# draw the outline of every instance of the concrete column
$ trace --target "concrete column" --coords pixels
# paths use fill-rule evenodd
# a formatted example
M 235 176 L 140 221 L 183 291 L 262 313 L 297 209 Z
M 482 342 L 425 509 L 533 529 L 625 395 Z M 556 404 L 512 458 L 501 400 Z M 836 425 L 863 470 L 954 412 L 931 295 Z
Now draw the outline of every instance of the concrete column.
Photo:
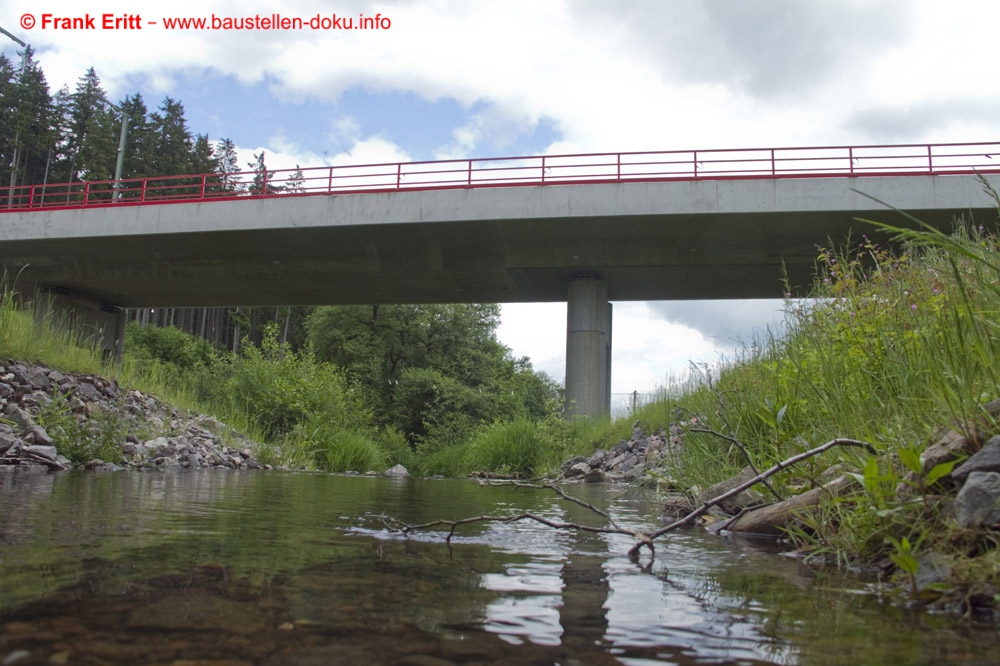
M 568 414 L 587 418 L 607 416 L 610 412 L 611 344 L 612 305 L 607 301 L 607 285 L 596 277 L 577 277 L 568 287 L 566 379 L 566 409 Z

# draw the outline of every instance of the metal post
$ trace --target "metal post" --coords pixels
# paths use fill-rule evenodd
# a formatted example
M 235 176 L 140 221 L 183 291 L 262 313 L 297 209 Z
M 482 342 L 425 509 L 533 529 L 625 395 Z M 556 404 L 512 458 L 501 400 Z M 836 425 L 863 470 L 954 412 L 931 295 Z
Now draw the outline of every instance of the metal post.
M 123 110 L 119 109 L 113 105 L 110 106 L 117 109 L 122 115 L 122 122 L 116 163 L 115 178 L 113 201 L 117 202 L 120 198 L 121 178 L 127 133 L 127 128 L 129 117 Z

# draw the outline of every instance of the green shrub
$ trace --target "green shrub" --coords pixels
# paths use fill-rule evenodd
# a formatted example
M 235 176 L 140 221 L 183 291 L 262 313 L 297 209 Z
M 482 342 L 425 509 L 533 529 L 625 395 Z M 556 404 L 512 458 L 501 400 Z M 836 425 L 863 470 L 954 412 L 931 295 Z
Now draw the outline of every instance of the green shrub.
M 474 470 L 508 476 L 532 477 L 541 470 L 551 448 L 542 436 L 537 425 L 525 419 L 521 419 L 510 423 L 495 424 L 479 434 L 468 447 L 469 466 Z
M 333 423 L 317 424 L 312 420 L 300 427 L 292 436 L 301 448 L 310 452 L 316 467 L 330 472 L 344 472 L 351 471 L 364 472 L 372 470 L 381 471 L 385 469 L 385 458 L 381 450 L 371 438 L 360 432 L 340 427 Z
M 139 359 L 154 360 L 172 365 L 182 371 L 190 371 L 199 366 L 209 366 L 215 359 L 215 353 L 207 341 L 186 333 L 175 327 L 141 326 L 136 322 L 130 322 L 126 328 L 126 348 L 131 355 Z

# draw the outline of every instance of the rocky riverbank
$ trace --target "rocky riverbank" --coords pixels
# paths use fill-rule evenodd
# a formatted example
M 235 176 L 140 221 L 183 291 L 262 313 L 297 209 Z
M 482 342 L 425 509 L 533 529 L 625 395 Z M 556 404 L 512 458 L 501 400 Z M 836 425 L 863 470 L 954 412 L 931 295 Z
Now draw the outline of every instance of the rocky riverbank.
M 965 424 L 959 429 L 942 428 L 936 441 L 925 448 L 919 460 L 919 470 L 909 470 L 894 489 L 899 497 L 920 497 L 936 504 L 962 529 L 1000 530 L 1000 433 L 992 423 L 1000 414 L 1000 399 L 982 407 L 983 418 Z M 817 482 L 790 484 L 793 490 L 806 490 L 785 498 L 764 495 L 752 489 L 745 490 L 711 507 L 706 513 L 718 519 L 731 531 L 758 534 L 780 535 L 801 512 L 819 504 L 824 497 L 841 497 L 864 494 L 859 478 L 863 473 L 862 469 L 847 473 L 839 465 L 827 470 Z M 630 439 L 620 441 L 610 449 L 600 449 L 588 458 L 576 456 L 562 465 L 562 479 L 586 482 L 635 482 L 652 476 L 662 481 L 670 471 L 679 469 L 685 435 L 684 426 L 697 424 L 696 418 L 691 424 L 672 423 L 668 430 L 660 429 L 650 436 L 636 420 Z M 759 472 L 747 466 L 738 475 L 704 489 L 692 488 L 668 494 L 663 518 L 673 520 L 753 479 Z
M 0 366 L 0 465 L 13 465 L 53 470 L 80 468 L 111 471 L 123 469 L 160 470 L 191 468 L 260 469 L 271 467 L 255 458 L 259 445 L 212 417 L 182 412 L 145 393 L 123 389 L 116 381 L 87 374 L 67 374 L 42 366 L 8 361 Z

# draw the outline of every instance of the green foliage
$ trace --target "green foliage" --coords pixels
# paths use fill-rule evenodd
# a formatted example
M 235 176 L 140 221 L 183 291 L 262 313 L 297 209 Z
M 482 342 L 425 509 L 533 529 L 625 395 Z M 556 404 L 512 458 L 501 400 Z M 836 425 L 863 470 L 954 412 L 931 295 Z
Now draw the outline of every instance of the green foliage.
M 362 428 L 368 424 L 370 417 L 356 393 L 348 388 L 342 373 L 331 365 L 314 361 L 310 355 L 294 353 L 288 344 L 280 345 L 276 324 L 266 329 L 261 348 L 245 344 L 240 356 L 233 358 L 226 389 L 234 406 L 245 411 L 251 421 L 269 438 L 292 432 L 299 424 L 318 419 L 325 419 L 341 428 L 350 430 Z
M 131 355 L 138 359 L 153 360 L 171 365 L 182 371 L 191 371 L 200 366 L 210 366 L 215 360 L 215 355 L 205 340 L 200 340 L 173 327 L 141 326 L 135 322 L 130 322 L 126 328 L 126 345 Z
M 558 388 L 549 378 L 533 372 L 527 359 L 513 359 L 507 349 L 496 340 L 495 333 L 500 317 L 497 305 L 456 304 L 452 305 L 349 306 L 318 308 L 307 320 L 308 339 L 317 359 L 333 363 L 345 371 L 350 385 L 363 393 L 371 406 L 376 425 L 402 431 L 420 456 L 470 441 L 478 431 L 496 421 L 510 421 L 518 418 L 541 419 L 557 410 Z
M 508 423 L 496 424 L 481 432 L 469 445 L 468 453 L 470 466 L 473 470 L 492 473 L 500 475 L 527 478 L 534 476 L 542 469 L 548 449 L 536 424 L 524 419 Z
M 58 451 L 75 463 L 84 463 L 96 459 L 118 463 L 122 458 L 121 448 L 128 433 L 128 425 L 119 411 L 99 411 L 90 415 L 88 420 L 81 419 L 70 410 L 66 396 L 57 392 L 50 403 L 41 408 L 37 419 L 38 423 L 52 439 Z
M 373 440 L 362 432 L 346 429 L 334 423 L 313 418 L 299 425 L 289 438 L 310 454 L 316 467 L 330 472 L 344 472 L 351 471 L 362 472 L 385 469 L 385 456 Z

